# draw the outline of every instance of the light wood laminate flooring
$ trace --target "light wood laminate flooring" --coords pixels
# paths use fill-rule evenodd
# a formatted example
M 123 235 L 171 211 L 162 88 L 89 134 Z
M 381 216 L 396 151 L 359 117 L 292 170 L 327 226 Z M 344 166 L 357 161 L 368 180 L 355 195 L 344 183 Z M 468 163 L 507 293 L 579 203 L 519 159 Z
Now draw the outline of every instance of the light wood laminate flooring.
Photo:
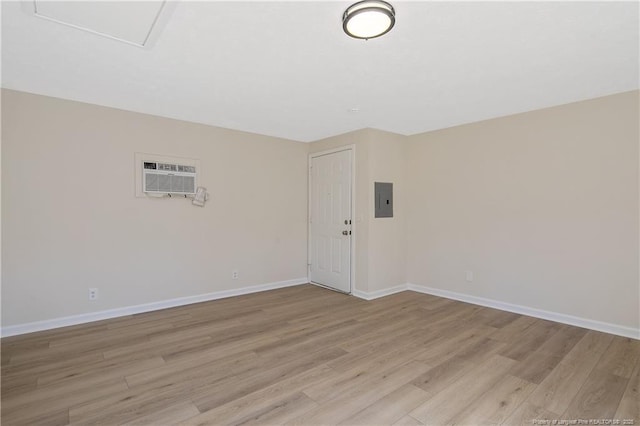
M 372 301 L 365 301 L 310 285 L 304 285 L 1 339 L 2 369 L 1 421 L 3 425 L 175 424 L 194 425 L 337 425 L 545 424 L 554 420 L 607 420 L 640 424 L 640 341 L 408 291 Z

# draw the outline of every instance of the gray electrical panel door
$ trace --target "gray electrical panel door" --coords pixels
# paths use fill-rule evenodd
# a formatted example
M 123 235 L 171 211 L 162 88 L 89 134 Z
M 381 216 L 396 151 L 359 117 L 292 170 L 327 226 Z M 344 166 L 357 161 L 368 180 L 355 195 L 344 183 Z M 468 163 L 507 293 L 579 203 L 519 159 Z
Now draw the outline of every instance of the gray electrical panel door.
M 393 183 L 375 182 L 375 218 L 393 217 Z

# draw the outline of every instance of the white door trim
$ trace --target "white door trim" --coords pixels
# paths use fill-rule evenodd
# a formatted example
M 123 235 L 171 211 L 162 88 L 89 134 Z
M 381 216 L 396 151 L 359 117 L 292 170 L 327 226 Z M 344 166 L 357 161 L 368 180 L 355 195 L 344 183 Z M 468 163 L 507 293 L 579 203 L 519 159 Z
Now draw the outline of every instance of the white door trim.
M 311 194 L 312 178 L 311 169 L 312 159 L 318 157 L 339 152 L 351 150 L 351 221 L 352 221 L 351 228 L 352 234 L 350 252 L 350 289 L 348 294 L 352 294 L 355 287 L 356 280 L 355 269 L 356 262 L 355 261 L 357 228 L 356 211 L 356 187 L 355 183 L 356 175 L 356 148 L 355 144 L 351 144 L 327 150 L 311 153 L 308 158 L 308 209 L 307 226 L 308 230 L 307 265 L 307 277 L 310 283 L 326 287 L 318 283 L 313 283 L 311 280 L 310 268 L 311 262 L 311 234 L 310 219 L 312 206 Z

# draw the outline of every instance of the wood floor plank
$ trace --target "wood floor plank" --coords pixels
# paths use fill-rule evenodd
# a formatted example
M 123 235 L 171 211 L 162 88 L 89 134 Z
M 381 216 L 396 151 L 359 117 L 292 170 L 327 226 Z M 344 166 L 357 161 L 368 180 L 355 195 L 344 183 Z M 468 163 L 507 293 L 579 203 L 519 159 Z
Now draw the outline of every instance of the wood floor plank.
M 284 424 L 294 419 L 318 406 L 318 404 L 301 392 L 297 392 L 273 403 L 269 406 L 257 411 L 253 411 L 249 414 L 237 421 L 234 421 L 233 425 L 279 425 Z
M 126 325 L 116 328 L 110 328 L 107 324 L 107 330 L 101 333 L 101 339 L 110 341 L 114 340 L 118 341 L 129 336 L 129 341 L 135 341 L 139 338 L 146 339 L 150 333 L 171 330 L 175 327 L 171 322 L 148 321 L 139 325 Z M 64 347 L 70 347 L 66 345 L 75 345 L 75 347 L 85 347 L 89 344 L 95 342 L 95 337 L 90 334 L 76 335 L 71 337 L 59 338 L 51 338 L 49 341 L 49 349 Z
M 561 419 L 560 415 L 551 412 L 541 407 L 537 406 L 525 401 L 508 417 L 500 424 L 508 426 L 513 425 L 523 425 L 544 424 L 551 424 L 552 421 Z M 549 423 L 545 422 L 549 420 Z
M 288 334 L 283 337 L 279 331 L 277 334 L 279 338 L 268 344 L 263 345 L 255 350 L 257 353 L 263 356 L 269 356 L 269 354 L 276 352 L 281 352 L 283 346 L 290 348 L 298 348 L 303 352 L 308 348 L 310 343 L 320 341 L 322 345 L 327 338 L 349 332 L 349 330 L 356 330 L 359 334 L 366 326 L 353 319 L 329 325 L 322 328 L 299 330 L 297 332 Z
M 421 426 L 424 424 L 409 415 L 403 417 L 392 425 L 395 426 Z
M 369 302 L 308 284 L 139 314 L 1 339 L 1 420 L 2 425 L 175 424 L 193 425 L 284 424 L 408 425 L 437 424 L 530 424 L 533 419 L 602 418 L 639 419 L 640 341 L 634 340 L 424 294 L 403 292 Z
M 640 361 L 637 361 L 624 393 L 622 397 L 616 412 L 615 417 L 617 419 L 623 420 L 636 419 L 638 422 L 640 418 Z
M 498 329 L 502 328 L 521 317 L 521 315 L 515 313 L 488 308 L 484 308 L 479 314 L 479 317 L 483 319 L 482 323 L 488 326 L 490 326 Z
M 550 339 L 561 330 L 561 325 L 550 321 L 539 320 L 534 324 L 529 327 L 518 337 L 517 341 L 512 342 L 501 354 L 518 361 L 522 361 L 529 355 Z
M 218 319 L 208 318 L 204 319 L 200 318 L 196 318 L 182 321 L 174 324 L 172 328 L 161 330 L 151 330 L 148 334 L 149 340 L 153 342 L 159 340 L 165 341 L 173 337 L 180 336 L 180 338 L 192 338 L 219 335 L 223 336 L 225 332 L 233 335 L 233 332 L 244 331 L 246 323 L 239 317 Z
M 260 347 L 255 350 L 259 356 L 269 359 L 295 358 L 296 354 L 303 354 L 312 353 L 328 347 L 339 347 L 339 343 L 359 335 L 368 333 L 376 328 L 377 324 L 361 323 L 356 322 L 355 324 L 351 324 L 340 329 L 331 330 L 325 333 L 321 333 L 308 339 L 304 339 L 289 345 L 279 345 L 278 342 Z M 348 353 L 341 348 L 344 354 Z
M 397 349 L 391 352 L 387 352 L 370 357 L 367 361 L 356 367 L 349 370 L 343 371 L 329 379 L 308 387 L 303 391 L 317 402 L 324 403 L 337 398 L 344 394 L 345 395 L 352 393 L 354 389 L 368 388 L 374 383 L 381 381 L 393 370 L 415 359 L 416 355 L 422 349 L 415 348 L 411 349 Z M 428 365 L 420 363 L 420 368 L 424 367 L 428 369 Z
M 144 414 L 120 425 L 124 426 L 162 425 L 176 424 L 194 416 L 199 414 L 197 407 L 190 401 L 186 401 L 171 405 L 148 414 Z
M 213 356 L 209 360 L 208 351 L 200 357 L 191 357 L 171 362 L 164 362 L 163 364 L 152 369 L 146 369 L 125 375 L 125 379 L 129 387 L 132 388 L 153 384 L 157 386 L 166 384 L 197 380 L 202 377 L 210 376 L 215 373 L 216 378 L 222 378 L 237 374 L 242 369 L 246 368 L 258 360 L 258 356 L 253 352 L 249 351 L 231 355 L 220 358 Z
M 413 304 L 416 299 L 415 297 L 416 293 L 412 292 L 401 292 L 383 298 L 375 299 L 366 304 L 361 308 L 365 311 L 371 312 L 382 311 L 395 308 Z
M 210 359 L 215 353 L 219 357 L 223 357 L 231 354 L 252 351 L 263 346 L 279 341 L 279 338 L 259 331 L 243 337 L 218 340 L 214 337 L 205 343 L 195 347 L 190 345 L 186 347 L 180 346 L 175 346 L 163 349 L 161 353 L 164 360 L 168 362 L 176 361 L 182 359 L 203 357 Z
M 451 421 L 452 424 L 458 424 L 462 425 L 471 424 L 499 424 L 504 422 L 525 400 L 535 388 L 535 384 L 526 381 L 511 375 L 506 375 L 490 389 L 474 401 L 464 410 L 455 416 Z
M 36 345 L 44 343 L 48 344 L 49 340 L 53 337 L 63 337 L 75 335 L 85 335 L 88 333 L 99 333 L 105 331 L 109 323 L 121 321 L 127 322 L 133 317 L 129 316 L 125 316 L 108 320 L 97 321 L 86 324 L 82 324 L 64 327 L 32 333 L 2 338 L 2 345 L 8 347 L 24 347 L 24 345 Z
M 471 363 L 478 364 L 483 363 L 494 355 L 503 352 L 507 345 L 504 343 L 500 342 L 484 337 L 480 337 L 472 345 L 461 345 L 459 349 L 453 352 L 454 357 L 459 358 Z
M 223 380 L 216 376 L 221 373 L 216 371 L 200 375 L 198 380 L 163 383 L 154 382 L 115 393 L 110 394 L 100 398 L 78 403 L 69 404 L 69 417 L 71 422 L 78 425 L 91 424 L 115 424 L 128 422 L 144 416 L 152 414 L 168 406 L 179 404 L 189 401 L 188 392 L 195 388 L 209 386 L 217 380 Z
M 359 412 L 345 420 L 340 424 L 345 425 L 357 425 L 368 426 L 377 424 L 382 425 L 392 424 L 404 417 L 411 411 L 427 399 L 428 393 L 421 389 L 409 384 L 407 384 L 388 394 Z
M 110 330 L 124 330 L 135 327 L 147 330 L 147 324 L 170 324 L 175 326 L 177 322 L 191 319 L 192 317 L 191 313 L 177 310 L 167 309 L 168 310 L 163 310 L 144 313 L 134 315 L 125 321 L 117 322 L 111 322 L 106 324 L 106 328 Z
M 451 337 L 446 335 L 429 343 L 428 349 L 418 359 L 425 363 L 433 365 L 440 361 L 450 358 L 467 349 L 475 346 L 494 330 L 483 327 L 471 327 L 462 332 L 454 334 Z
M 413 297 L 420 297 L 422 302 L 421 304 L 425 309 L 430 310 L 437 310 L 443 308 L 445 309 L 456 304 L 456 302 L 450 299 L 443 298 L 426 294 L 409 291 L 407 294 Z
M 69 353 L 68 356 L 62 359 L 57 358 L 53 360 L 45 358 L 41 358 L 36 360 L 19 364 L 10 364 L 2 368 L 1 373 L 3 379 L 9 377 L 19 377 L 32 376 L 36 378 L 40 375 L 45 374 L 48 372 L 58 370 L 64 368 L 93 363 L 102 361 L 104 358 L 101 351 L 92 351 L 91 353 L 78 355 L 79 354 Z
M 106 360 L 86 365 L 73 366 L 44 374 L 39 376 L 37 380 L 38 387 L 51 386 L 61 387 L 66 384 L 80 382 L 84 383 L 93 382 L 101 382 L 107 379 L 114 378 L 120 378 L 134 372 L 152 370 L 159 368 L 165 365 L 165 361 L 159 356 L 152 356 L 146 359 L 121 361 L 117 359 Z
M 425 424 L 446 424 L 450 421 L 471 403 L 488 391 L 505 376 L 516 361 L 499 355 L 495 355 L 486 362 L 471 370 L 411 412 L 410 415 Z M 459 401 L 463 401 L 462 406 Z
M 55 414 L 57 418 L 66 417 L 68 421 L 68 407 L 77 404 L 98 400 L 106 396 L 117 394 L 127 391 L 127 387 L 123 379 L 117 379 L 102 383 L 74 384 L 74 387 L 59 388 L 55 385 L 44 388 L 39 388 L 30 393 L 21 394 L 15 397 L 3 398 L 2 403 L 2 424 L 27 424 L 38 423 L 40 419 L 46 420 L 48 414 Z
M 279 328 L 274 334 L 280 338 L 283 342 L 289 342 L 290 340 L 308 337 L 312 337 L 317 334 L 319 330 L 316 326 L 318 319 L 317 315 L 312 318 L 304 321 L 297 321 L 287 320 L 285 325 Z M 338 315 L 336 315 L 333 309 L 330 314 L 327 312 L 323 315 L 330 315 L 330 318 L 326 318 L 323 322 L 324 326 L 323 329 L 326 333 L 332 329 L 340 329 L 342 326 L 357 322 L 353 317 L 353 313 L 345 311 Z
M 30 392 L 36 389 L 37 385 L 37 377 L 34 375 L 19 375 L 17 376 L 2 377 L 1 386 L 1 393 L 16 396 L 23 393 Z
M 429 326 L 432 327 L 436 327 L 445 328 L 458 326 L 473 325 L 479 328 L 489 328 L 495 331 L 493 327 L 484 326 L 483 324 L 479 324 L 475 319 L 477 315 L 483 308 L 478 306 L 464 303 L 458 305 L 458 304 L 444 308 L 444 313 L 440 313 L 434 317 L 433 315 L 433 311 L 431 311 L 429 316 L 431 319 Z
M 612 419 L 616 411 L 616 407 L 622 397 L 628 383 L 628 379 L 600 370 L 594 369 L 588 377 L 584 384 L 574 398 L 567 409 L 563 414 L 564 418 L 571 419 L 585 418 L 590 419 Z
M 6 426 L 9 425 L 20 425 L 55 426 L 65 426 L 69 424 L 69 418 L 68 409 L 60 409 L 56 410 L 43 410 L 35 413 L 31 411 L 26 411 L 22 413 L 15 413 L 7 415 L 2 414 L 2 424 Z
M 334 347 L 300 357 L 297 361 L 278 366 L 258 373 L 232 378 L 226 382 L 222 382 L 207 389 L 198 390 L 192 394 L 192 399 L 201 412 L 210 410 L 231 401 L 266 387 L 273 383 L 283 380 L 342 356 L 346 353 L 344 350 Z
M 136 421 L 146 416 L 150 416 L 170 406 L 180 406 L 188 402 L 188 398 L 176 394 L 172 394 L 165 392 L 159 392 L 155 394 L 144 393 L 134 396 L 128 395 L 121 399 L 119 403 L 114 406 L 105 405 L 100 401 L 96 401 L 98 404 L 73 405 L 69 411 L 70 425 L 78 426 L 85 425 L 117 425 Z M 130 400 L 125 400 L 124 398 L 133 398 Z
M 610 345 L 606 350 L 596 368 L 624 378 L 630 378 L 634 367 L 640 358 L 640 341 L 633 339 L 617 336 L 615 336 Z
M 588 330 L 581 328 L 565 325 L 561 325 L 559 331 L 550 338 L 541 344 L 536 350 L 537 353 L 543 354 L 551 356 L 563 357 L 572 350 L 575 345 L 584 337 Z
M 561 326 L 560 330 L 543 343 L 534 351 L 530 353 L 523 359 L 512 369 L 511 374 L 533 383 L 540 384 L 562 360 L 584 336 L 588 330 L 575 327 L 567 326 Z
M 124 357 L 128 355 L 135 357 L 140 353 L 163 356 L 172 353 L 182 353 L 187 350 L 193 348 L 199 348 L 211 342 L 212 338 L 208 335 L 204 336 L 186 337 L 180 334 L 172 335 L 173 339 L 151 339 L 129 345 L 115 347 L 102 352 L 104 358 L 107 359 Z
M 370 381 L 365 386 L 352 389 L 348 392 L 339 394 L 325 403 L 290 422 L 286 423 L 292 425 L 327 424 L 338 424 L 359 412 L 395 390 L 409 383 L 415 375 L 425 372 L 429 367 L 417 361 L 412 361 L 389 370 L 385 374 Z
M 214 423 L 227 424 L 233 424 L 252 415 L 257 412 L 261 412 L 267 408 L 273 406 L 278 401 L 286 398 L 305 389 L 309 385 L 316 382 L 329 379 L 336 373 L 329 367 L 325 365 L 320 365 L 296 375 L 236 399 L 186 420 L 184 423 L 193 426 L 202 426 Z
M 42 338 L 35 335 L 32 340 L 24 340 L 24 338 L 20 340 L 10 340 L 21 336 L 2 338 L 2 366 L 9 364 L 11 360 L 11 356 L 17 353 L 24 352 L 30 352 L 36 350 L 49 349 L 49 338 Z M 32 336 L 38 333 L 31 333 L 30 335 Z
M 550 374 L 557 365 L 561 362 L 562 358 L 558 356 L 554 356 L 535 351 L 514 366 L 510 372 L 513 375 L 533 383 L 539 384 Z
M 345 346 L 349 346 L 348 344 L 339 346 L 348 351 L 348 354 L 335 361 L 330 362 L 329 365 L 335 370 L 344 372 L 352 369 L 361 367 L 374 359 L 393 353 L 397 353 L 399 349 L 404 348 L 412 347 L 412 342 L 415 342 L 416 336 L 422 334 L 422 332 L 412 332 L 404 332 L 390 333 L 385 337 L 374 337 L 370 333 L 366 335 L 370 336 L 370 345 L 360 345 L 356 348 L 346 349 Z
M 504 342 L 510 343 L 515 342 L 524 331 L 528 328 L 535 324 L 537 320 L 535 318 L 526 316 L 520 316 L 520 317 L 501 328 L 494 333 L 490 337 L 493 339 Z
M 4 366 L 9 364 L 11 356 L 12 355 L 9 349 L 7 349 L 1 352 L 0 353 L 0 367 L 4 367 Z
M 436 395 L 457 380 L 477 367 L 475 364 L 457 357 L 453 357 L 436 366 L 414 379 L 411 384 L 422 389 L 431 397 Z
M 538 386 L 529 398 L 529 402 L 554 413 L 564 413 L 575 396 L 582 386 L 600 358 L 611 342 L 613 336 L 598 332 L 590 331 L 583 337 L 563 359 L 547 376 Z
M 8 366 L 24 364 L 28 364 L 40 361 L 56 362 L 65 360 L 71 355 L 75 357 L 85 355 L 90 355 L 98 353 L 102 357 L 102 352 L 110 347 L 120 345 L 125 345 L 149 339 L 145 336 L 133 335 L 115 335 L 111 333 L 106 334 L 98 339 L 96 338 L 91 339 L 87 342 L 76 343 L 47 348 L 40 350 L 33 350 L 17 353 L 12 356 Z
M 424 334 L 424 330 L 420 329 L 417 330 L 411 325 L 416 323 L 417 318 L 413 316 L 409 316 L 391 321 L 387 321 L 381 324 L 377 329 L 373 330 L 369 333 L 360 335 L 340 343 L 340 347 L 352 353 L 370 349 L 374 351 L 386 345 L 391 340 L 410 334 Z

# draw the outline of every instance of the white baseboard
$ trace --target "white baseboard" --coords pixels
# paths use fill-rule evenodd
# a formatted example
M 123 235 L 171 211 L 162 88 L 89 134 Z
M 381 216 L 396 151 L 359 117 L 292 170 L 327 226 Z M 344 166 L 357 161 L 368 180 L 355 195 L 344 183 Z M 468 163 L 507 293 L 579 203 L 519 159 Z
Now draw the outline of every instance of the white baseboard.
M 0 328 L 0 336 L 5 337 L 85 323 L 152 311 L 241 295 L 298 285 L 309 283 L 307 277 L 301 278 L 203 294 L 120 308 L 16 325 Z M 386 289 L 369 292 L 357 290 L 352 291 L 353 296 L 366 300 L 372 300 L 404 291 L 409 290 L 497 309 L 608 333 L 636 339 L 640 339 L 640 329 L 573 316 L 494 300 L 425 286 L 417 285 L 411 283 Z
M 533 308 L 484 298 L 450 291 L 412 284 L 408 283 L 405 287 L 409 290 L 432 295 L 474 304 L 520 314 L 543 319 L 566 324 L 594 330 L 617 335 L 636 339 L 640 339 L 640 329 L 578 317 L 570 315 Z
M 406 291 L 409 287 L 405 284 L 397 286 L 372 292 L 366 292 L 358 290 L 353 290 L 352 295 L 365 300 L 372 300 L 404 291 Z
M 184 297 L 138 305 L 112 309 L 40 321 L 3 327 L 0 330 L 0 336 L 6 337 L 74 325 L 124 316 L 191 304 L 220 299 L 241 295 L 265 291 L 308 283 L 308 277 L 295 279 L 215 292 L 193 296 Z

